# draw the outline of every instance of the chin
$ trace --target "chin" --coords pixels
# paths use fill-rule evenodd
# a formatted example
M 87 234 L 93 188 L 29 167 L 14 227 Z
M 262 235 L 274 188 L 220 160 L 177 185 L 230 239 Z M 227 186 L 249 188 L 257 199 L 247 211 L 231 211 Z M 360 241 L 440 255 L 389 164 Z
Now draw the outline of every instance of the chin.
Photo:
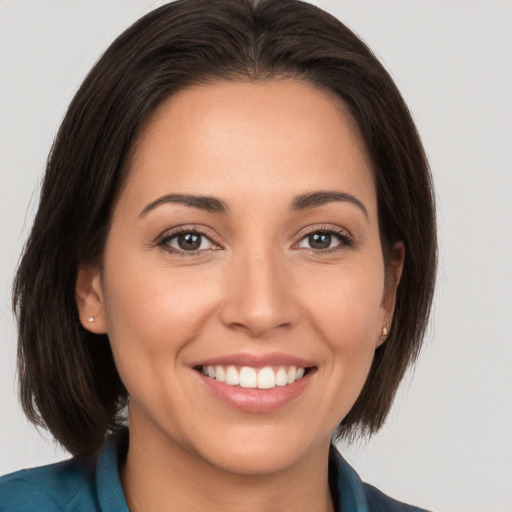
M 327 453 L 330 442 L 330 432 L 327 433 L 321 441 L 312 439 L 308 441 L 305 433 L 282 428 L 276 425 L 269 424 L 265 427 L 243 429 L 239 434 L 231 432 L 227 436 L 216 437 L 215 442 L 210 443 L 202 453 L 202 457 L 218 468 L 231 473 L 248 476 L 263 476 L 283 472 L 297 465 L 303 460 L 307 459 L 311 453 L 318 452 L 318 446 L 323 444 Z

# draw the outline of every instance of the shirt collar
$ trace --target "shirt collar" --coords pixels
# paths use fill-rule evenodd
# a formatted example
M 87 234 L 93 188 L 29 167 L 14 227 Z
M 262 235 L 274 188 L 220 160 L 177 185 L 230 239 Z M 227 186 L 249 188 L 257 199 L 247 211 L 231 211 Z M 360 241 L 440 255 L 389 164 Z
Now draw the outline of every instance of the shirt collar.
M 119 473 L 119 461 L 125 457 L 129 432 L 126 429 L 110 437 L 98 455 L 95 478 L 98 501 L 102 512 L 129 512 Z M 362 481 L 352 467 L 348 464 L 335 447 L 331 445 L 329 455 L 329 481 L 336 512 L 369 512 Z
M 331 490 L 336 512 L 343 512 L 347 511 L 354 512 L 369 512 L 368 506 L 364 489 L 364 485 L 360 478 L 353 468 L 348 464 L 338 451 L 335 446 L 331 444 L 329 455 L 329 481 L 331 486 Z
M 99 453 L 96 468 L 96 487 L 98 500 L 101 512 L 129 512 L 121 482 L 119 472 L 119 460 L 124 457 L 126 453 L 124 449 L 128 436 L 127 429 L 111 436 Z

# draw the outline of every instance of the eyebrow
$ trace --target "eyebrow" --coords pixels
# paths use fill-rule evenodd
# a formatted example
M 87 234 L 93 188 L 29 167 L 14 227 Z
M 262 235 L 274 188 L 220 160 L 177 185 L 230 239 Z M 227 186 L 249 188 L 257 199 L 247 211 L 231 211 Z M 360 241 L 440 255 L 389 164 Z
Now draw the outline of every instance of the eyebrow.
M 293 211 L 315 208 L 331 202 L 348 202 L 358 207 L 364 214 L 368 220 L 368 212 L 363 203 L 354 196 L 345 192 L 333 191 L 319 191 L 317 192 L 307 193 L 295 197 L 289 209 Z
M 149 213 L 150 211 L 163 204 L 170 203 L 179 203 L 213 213 L 228 213 L 229 209 L 225 202 L 213 197 L 171 193 L 161 197 L 148 204 L 141 212 L 138 216 L 142 217 Z
M 226 203 L 221 200 L 214 197 L 172 193 L 163 196 L 149 203 L 141 212 L 139 216 L 142 217 L 160 205 L 168 203 L 179 203 L 206 211 L 212 213 L 219 213 L 226 214 L 230 211 Z M 296 211 L 315 208 L 331 202 L 348 202 L 358 207 L 368 219 L 368 213 L 366 208 L 362 202 L 352 195 L 344 192 L 334 191 L 317 191 L 319 192 L 306 193 L 295 197 L 290 206 L 290 211 Z

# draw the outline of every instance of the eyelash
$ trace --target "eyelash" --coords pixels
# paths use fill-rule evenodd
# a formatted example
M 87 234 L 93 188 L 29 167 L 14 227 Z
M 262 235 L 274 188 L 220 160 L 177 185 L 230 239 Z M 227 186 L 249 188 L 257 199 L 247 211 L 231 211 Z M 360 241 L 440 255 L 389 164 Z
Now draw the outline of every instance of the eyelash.
M 222 248 L 212 240 L 209 235 L 200 229 L 193 227 L 183 227 L 163 236 L 157 241 L 156 245 L 170 254 L 174 254 L 183 257 L 196 256 L 208 250 L 217 250 Z M 354 240 L 347 232 L 341 229 L 332 227 L 322 227 L 311 230 L 302 234 L 298 242 L 293 245 L 293 248 L 297 247 L 300 243 L 308 237 L 314 234 L 324 234 L 333 235 L 339 240 L 339 244 L 334 247 L 326 249 L 322 249 L 304 248 L 308 251 L 317 254 L 328 254 L 340 251 L 354 246 Z M 187 251 L 173 248 L 169 245 L 171 241 L 182 234 L 188 234 L 195 235 L 206 238 L 210 243 L 216 247 L 212 249 L 202 249 Z
M 181 227 L 163 236 L 158 240 L 156 245 L 170 254 L 174 254 L 182 257 L 195 256 L 205 252 L 205 249 L 193 250 L 189 251 L 176 249 L 169 245 L 171 241 L 181 235 L 186 234 L 196 235 L 207 239 L 212 245 L 217 246 L 215 249 L 207 249 L 210 250 L 216 250 L 221 247 L 210 239 L 212 238 L 206 233 L 200 229 L 193 227 Z
M 340 243 L 334 247 L 327 249 L 306 249 L 316 254 L 330 254 L 346 249 L 351 249 L 354 245 L 354 239 L 343 229 L 330 226 L 322 226 L 319 228 L 317 227 L 306 232 L 302 235 L 298 243 L 294 244 L 295 247 L 308 237 L 314 234 L 323 234 L 334 235 L 338 239 Z

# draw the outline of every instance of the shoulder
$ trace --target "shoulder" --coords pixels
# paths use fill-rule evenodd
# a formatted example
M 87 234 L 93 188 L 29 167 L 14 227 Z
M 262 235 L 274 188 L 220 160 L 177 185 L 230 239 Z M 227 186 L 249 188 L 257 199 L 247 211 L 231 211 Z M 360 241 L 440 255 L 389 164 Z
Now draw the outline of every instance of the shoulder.
M 374 512 L 427 512 L 426 510 L 400 502 L 389 497 L 373 486 L 363 482 L 363 486 L 369 511 Z
M 94 466 L 90 461 L 73 459 L 67 461 L 31 469 L 22 470 L 0 477 L 0 512 L 32 512 L 36 510 L 40 512 L 50 512 L 89 510 L 93 511 L 97 509 L 94 488 Z
M 0 512 L 129 512 L 119 476 L 119 457 L 124 457 L 126 452 L 128 430 L 122 430 L 110 436 L 95 458 L 74 458 L 67 461 L 40 467 L 18 471 L 0 478 Z
M 331 491 L 335 502 L 336 510 L 348 510 L 356 512 L 427 512 L 426 510 L 406 504 L 391 498 L 383 493 L 373 486 L 363 482 L 355 471 L 340 454 L 336 448 L 332 445 L 330 450 L 329 471 L 329 476 L 331 487 Z

